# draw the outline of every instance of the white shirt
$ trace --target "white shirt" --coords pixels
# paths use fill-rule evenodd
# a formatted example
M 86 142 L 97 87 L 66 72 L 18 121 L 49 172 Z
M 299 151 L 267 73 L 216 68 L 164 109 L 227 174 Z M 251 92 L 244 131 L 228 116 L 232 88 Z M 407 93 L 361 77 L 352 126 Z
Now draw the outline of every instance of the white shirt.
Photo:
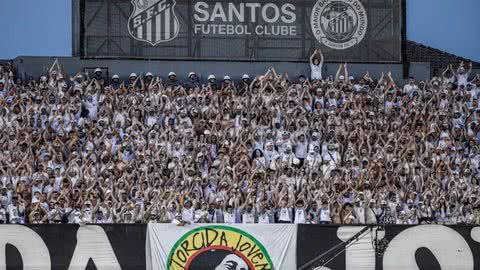
M 361 207 L 354 206 L 354 211 L 356 219 L 354 220 L 356 224 L 364 224 L 365 222 L 365 208 Z
M 305 214 L 305 210 L 302 208 L 299 208 L 295 209 L 295 218 L 294 223 L 297 224 L 305 224 L 306 222 Z
M 307 147 L 308 146 L 307 142 L 298 142 L 295 146 L 295 153 L 296 157 L 300 159 L 304 159 L 306 155 Z
M 186 222 L 193 223 L 194 223 L 194 210 L 192 207 L 189 209 L 183 208 L 182 211 L 182 220 Z
M 316 65 L 312 63 L 310 64 L 311 68 L 311 79 L 314 80 L 322 80 L 322 64 Z
M 328 209 L 321 208 L 320 211 L 320 221 L 327 222 L 331 222 L 330 209 L 326 208 Z
M 96 119 L 97 115 L 98 104 L 97 97 L 96 95 L 88 95 L 86 99 L 87 99 L 85 103 L 87 108 L 89 111 L 89 118 L 92 119 Z
M 236 223 L 235 220 L 235 215 L 232 213 L 230 213 L 226 211 L 224 213 L 224 222 L 228 224 L 232 224 Z
M 9 213 L 10 223 L 23 223 L 23 220 L 21 216 L 20 218 L 20 214 L 21 214 L 25 211 L 23 207 L 19 205 L 15 206 L 13 204 L 9 204 L 7 208 L 7 212 Z
M 281 208 L 280 210 L 280 214 L 279 219 L 280 221 L 284 221 L 291 222 L 290 211 L 288 208 Z
M 458 86 L 462 85 L 466 86 L 466 85 L 468 82 L 469 73 L 465 73 L 463 74 L 457 74 L 457 78 Z
M 89 208 L 85 208 L 83 211 L 83 216 L 81 217 L 81 221 L 85 223 L 92 223 L 93 219 L 93 215 L 91 209 Z
M 261 224 L 269 224 L 270 222 L 269 215 L 266 213 L 262 214 L 260 214 L 258 218 L 258 223 Z
M 403 93 L 408 95 L 414 90 L 419 88 L 416 85 L 406 84 L 403 89 Z
M 254 223 L 254 217 L 253 213 L 246 213 L 242 214 L 242 223 L 245 224 L 249 224 Z

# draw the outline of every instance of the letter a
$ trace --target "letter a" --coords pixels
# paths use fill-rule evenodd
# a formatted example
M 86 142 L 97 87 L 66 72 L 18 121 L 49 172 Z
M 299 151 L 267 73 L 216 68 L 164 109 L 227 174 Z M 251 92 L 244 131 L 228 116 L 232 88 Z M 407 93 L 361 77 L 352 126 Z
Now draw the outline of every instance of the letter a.
M 121 269 L 121 268 L 108 238 L 103 229 L 99 226 L 91 225 L 93 226 L 81 226 L 77 232 L 77 244 L 68 270 L 74 270 L 85 269 L 90 258 L 92 260 L 98 270 L 102 270 Z

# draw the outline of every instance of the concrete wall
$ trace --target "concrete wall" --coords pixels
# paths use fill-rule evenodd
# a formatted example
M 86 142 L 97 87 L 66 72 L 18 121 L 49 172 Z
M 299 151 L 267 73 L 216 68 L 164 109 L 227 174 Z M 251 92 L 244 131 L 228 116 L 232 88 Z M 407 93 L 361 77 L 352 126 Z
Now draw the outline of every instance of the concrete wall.
M 209 74 L 214 74 L 219 78 L 229 74 L 234 79 L 239 79 L 245 72 L 251 75 L 256 75 L 263 74 L 270 66 L 274 67 L 278 73 L 288 73 L 289 77 L 295 79 L 300 75 L 304 75 L 309 76 L 310 71 L 310 67 L 308 63 L 279 62 L 229 62 L 175 61 L 145 60 L 114 60 L 92 59 L 84 60 L 73 57 L 59 57 L 59 62 L 63 65 L 66 72 L 70 75 L 75 75 L 78 71 L 91 70 L 97 67 L 103 68 L 107 72 L 110 77 L 114 74 L 118 74 L 121 78 L 126 78 L 132 72 L 139 74 L 144 74 L 149 71 L 164 78 L 171 71 L 176 72 L 180 80 L 184 80 L 190 71 L 194 71 L 199 75 L 201 80 L 205 80 Z M 55 60 L 55 57 L 17 57 L 14 61 L 18 71 L 18 75 L 24 79 L 31 77 L 37 78 L 45 73 Z M 357 78 L 363 76 L 368 69 L 374 78 L 379 77 L 382 71 L 386 72 L 391 71 L 394 76 L 399 82 L 403 76 L 403 68 L 401 64 L 349 64 L 349 74 Z M 410 63 L 410 74 L 420 80 L 430 77 L 430 63 Z M 327 63 L 324 68 L 324 76 L 334 76 L 338 68 L 339 63 Z

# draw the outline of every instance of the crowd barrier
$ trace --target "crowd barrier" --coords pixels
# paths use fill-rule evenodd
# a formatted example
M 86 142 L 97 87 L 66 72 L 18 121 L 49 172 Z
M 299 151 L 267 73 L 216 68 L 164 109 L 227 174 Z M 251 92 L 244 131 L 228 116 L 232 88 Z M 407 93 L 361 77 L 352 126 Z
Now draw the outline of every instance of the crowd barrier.
M 172 224 L 124 225 L 0 225 L 0 239 L 3 250 L 0 255 L 0 269 L 7 269 L 146 269 L 150 270 L 245 269 L 253 270 L 268 269 L 288 270 L 293 269 L 353 270 L 360 269 L 457 269 L 480 269 L 480 227 L 431 225 L 411 226 L 352 226 L 290 225 L 222 225 L 210 224 L 179 227 Z

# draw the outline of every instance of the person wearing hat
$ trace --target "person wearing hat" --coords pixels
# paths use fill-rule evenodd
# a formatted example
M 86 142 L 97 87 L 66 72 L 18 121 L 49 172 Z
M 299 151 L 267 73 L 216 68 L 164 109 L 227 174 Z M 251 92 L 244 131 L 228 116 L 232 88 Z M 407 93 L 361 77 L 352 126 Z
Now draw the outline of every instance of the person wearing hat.
M 147 72 L 145 75 L 145 83 L 147 83 L 152 82 L 152 81 L 154 77 L 154 76 L 152 72 Z
M 222 84 L 222 88 L 224 88 L 228 87 L 232 85 L 232 81 L 229 75 L 225 75 L 223 78 Z
M 210 87 L 211 90 L 215 92 L 216 91 L 219 89 L 218 84 L 217 86 L 216 76 L 212 74 L 210 74 L 207 79 L 207 86 Z
M 184 86 L 187 90 L 190 89 L 194 88 L 201 87 L 198 76 L 197 75 L 195 72 L 190 72 L 188 75 L 188 79 L 189 80 L 185 81 Z
M 134 87 L 134 88 L 140 85 L 138 79 L 138 77 L 136 73 L 131 73 L 128 78 L 128 80 L 129 86 Z
M 113 89 L 116 90 L 120 89 L 121 85 L 121 83 L 119 75 L 115 74 L 112 77 L 111 81 L 112 81 L 111 85 L 109 86 Z
M 175 87 L 181 84 L 179 82 L 177 79 L 177 76 L 175 72 L 169 72 L 168 75 L 168 81 L 167 79 L 164 83 L 164 87 Z
M 144 79 L 143 81 L 140 79 L 144 84 L 143 89 L 150 89 L 152 85 L 153 87 L 154 81 L 154 76 L 152 72 L 147 72 L 144 77 Z
M 101 68 L 96 68 L 94 71 L 94 79 L 98 81 L 103 81 L 103 72 Z
M 238 82 L 237 87 L 237 93 L 235 93 L 239 96 L 242 96 L 248 92 L 249 92 L 249 89 L 252 82 L 251 83 L 250 76 L 247 74 L 243 74 L 242 77 L 242 79 Z

